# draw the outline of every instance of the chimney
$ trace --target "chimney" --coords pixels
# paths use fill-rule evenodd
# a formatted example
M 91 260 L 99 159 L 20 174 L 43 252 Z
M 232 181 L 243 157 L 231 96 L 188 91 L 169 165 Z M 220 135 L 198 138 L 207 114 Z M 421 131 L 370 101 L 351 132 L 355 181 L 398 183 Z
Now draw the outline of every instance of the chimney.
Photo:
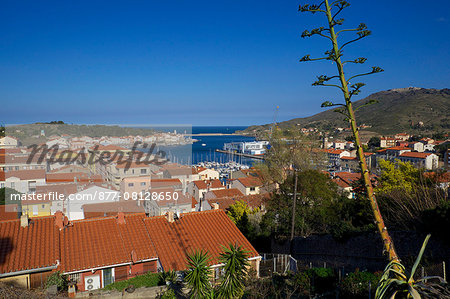
M 117 223 L 120 224 L 125 224 L 125 214 L 122 212 L 118 212 L 117 219 Z
M 219 207 L 218 203 L 212 203 L 212 205 L 211 205 L 213 209 L 214 210 L 218 210 L 219 208 Z
M 20 221 L 21 227 L 28 227 L 29 222 L 28 215 L 26 214 L 22 214 L 20 218 Z
M 167 216 L 167 220 L 169 223 L 173 223 L 174 221 L 174 213 L 171 209 L 169 212 L 168 210 Z
M 55 214 L 55 224 L 61 231 L 64 228 L 65 220 L 64 214 L 60 211 L 57 211 Z

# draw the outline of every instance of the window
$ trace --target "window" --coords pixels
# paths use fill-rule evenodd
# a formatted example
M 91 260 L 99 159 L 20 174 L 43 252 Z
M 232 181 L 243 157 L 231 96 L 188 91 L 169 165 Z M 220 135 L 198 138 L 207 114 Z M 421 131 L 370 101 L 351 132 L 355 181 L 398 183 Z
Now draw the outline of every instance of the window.
M 141 174 L 146 174 L 147 172 L 147 170 L 146 169 L 142 169 L 140 170 Z
M 133 187 L 134 185 L 134 183 L 128 183 L 128 187 Z
M 146 186 L 146 182 L 141 182 L 141 186 Z
M 250 191 L 255 191 L 257 189 L 254 187 L 250 187 Z
M 45 205 L 42 205 L 42 209 L 45 209 Z
M 33 205 L 33 214 L 34 216 L 38 215 L 38 206 L 37 205 Z
M 73 282 L 79 282 L 81 278 L 81 273 L 76 273 L 74 274 L 69 274 L 69 280 Z
M 5 188 L 5 183 L 0 183 L 0 188 Z
M 15 189 L 15 182 L 11 182 L 11 188 L 14 189 Z

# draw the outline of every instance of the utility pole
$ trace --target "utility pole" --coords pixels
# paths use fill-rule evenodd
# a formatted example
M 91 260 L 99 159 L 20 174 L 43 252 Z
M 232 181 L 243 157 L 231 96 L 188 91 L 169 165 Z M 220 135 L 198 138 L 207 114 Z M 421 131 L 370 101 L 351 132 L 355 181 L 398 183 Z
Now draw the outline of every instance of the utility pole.
M 293 202 L 292 218 L 291 229 L 291 235 L 290 239 L 291 243 L 294 237 L 295 227 L 296 203 L 297 197 L 297 187 L 298 179 L 296 169 L 294 166 L 294 183 Z M 291 247 L 292 249 L 292 246 Z

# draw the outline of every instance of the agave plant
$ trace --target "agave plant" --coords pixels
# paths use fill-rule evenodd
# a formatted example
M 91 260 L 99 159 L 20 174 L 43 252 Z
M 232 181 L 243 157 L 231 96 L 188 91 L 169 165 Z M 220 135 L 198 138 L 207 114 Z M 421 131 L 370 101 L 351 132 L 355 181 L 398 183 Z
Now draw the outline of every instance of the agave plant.
M 210 283 L 210 268 L 208 264 L 210 259 L 207 251 L 199 250 L 201 251 L 195 251 L 187 255 L 187 263 L 188 268 L 187 273 L 185 277 L 185 281 L 191 289 L 190 298 L 213 298 L 212 287 Z
M 168 270 L 170 271 L 161 272 L 159 275 L 159 277 L 160 281 L 168 285 L 175 284 L 177 281 L 177 273 L 173 270 Z
M 224 277 L 217 290 L 217 294 L 218 298 L 238 298 L 242 297 L 244 290 L 244 284 L 243 282 L 248 272 L 249 263 L 247 258 L 249 253 L 240 246 L 229 244 L 229 247 L 222 246 L 223 251 L 220 255 L 220 262 L 224 264 Z
M 427 235 L 416 260 L 408 276 L 405 268 L 401 263 L 394 260 L 389 263 L 385 269 L 377 287 L 375 295 L 375 299 L 394 298 L 408 298 L 419 299 L 423 296 L 426 298 L 450 298 L 450 291 L 441 284 L 446 284 L 445 280 L 437 276 L 431 276 L 425 277 L 415 280 L 414 275 L 420 262 L 429 239 L 431 235 Z M 425 283 L 429 280 L 438 280 L 440 283 Z

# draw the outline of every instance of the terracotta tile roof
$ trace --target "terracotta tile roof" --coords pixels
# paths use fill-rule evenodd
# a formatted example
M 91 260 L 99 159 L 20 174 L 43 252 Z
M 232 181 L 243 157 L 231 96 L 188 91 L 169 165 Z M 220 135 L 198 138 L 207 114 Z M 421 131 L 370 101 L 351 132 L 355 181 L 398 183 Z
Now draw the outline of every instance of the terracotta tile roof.
M 226 210 L 232 205 L 236 203 L 238 201 L 243 201 L 251 208 L 259 208 L 269 200 L 270 200 L 270 193 L 266 193 L 262 194 L 252 195 L 245 196 L 245 195 L 230 197 L 224 197 L 211 199 L 207 200 L 210 205 L 214 204 L 212 203 L 216 203 L 219 205 L 219 209 Z
M 224 188 L 220 180 L 214 179 L 216 180 L 201 180 L 193 181 L 193 182 L 198 189 L 206 189 L 209 188 L 207 187 L 216 189 L 219 188 Z
M 28 161 L 30 157 L 27 155 L 11 155 L 7 154 L 5 155 L 1 155 L 0 163 L 1 162 L 7 164 L 14 164 L 12 165 L 19 164 L 28 164 Z M 38 154 L 34 155 L 30 161 L 33 164 L 37 164 L 40 157 L 40 156 L 39 152 Z M 38 164 L 42 165 L 46 166 L 46 158 L 44 157 L 43 161 Z
M 344 160 L 357 160 L 357 158 L 355 157 L 351 157 L 346 156 L 342 157 L 339 159 Z
M 232 189 L 223 189 L 208 191 L 215 195 L 216 198 L 231 197 L 243 196 L 242 192 L 239 190 L 235 188 L 230 188 Z
M 192 168 L 188 167 L 179 167 L 177 168 L 169 168 L 165 170 L 171 177 L 178 176 L 189 176 L 195 173 Z
M 19 208 L 17 204 L 11 204 L 7 205 L 0 205 L 0 220 L 12 220 L 20 218 L 18 212 Z
M 237 179 L 243 186 L 247 188 L 261 186 L 263 185 L 262 181 L 259 178 L 255 177 L 247 177 L 243 178 L 239 178 Z
M 243 246 L 245 250 L 249 251 L 249 258 L 258 257 L 258 253 L 229 218 L 223 210 L 210 210 L 212 211 L 195 212 L 183 214 L 180 219 L 176 219 L 173 223 L 169 223 L 165 216 L 150 217 L 145 219 L 144 222 L 154 244 L 160 261 L 164 271 L 171 270 L 182 270 L 186 269 L 186 255 L 193 251 L 202 249 L 208 251 L 211 258 L 210 265 L 215 265 L 219 263 L 219 255 L 222 251 L 221 245 L 227 246 L 230 243 Z
M 145 214 L 134 214 L 136 215 L 124 216 L 125 224 L 118 223 L 118 217 L 95 218 L 75 221 L 60 231 L 61 245 L 61 270 L 65 273 L 123 263 L 131 263 L 135 258 L 135 261 L 151 258 L 156 258 L 156 254 L 151 240 L 142 225 L 142 219 L 146 218 Z
M 143 201 L 139 201 L 140 205 L 138 205 L 138 201 L 132 200 L 123 200 L 125 201 L 111 202 L 96 203 L 88 204 L 84 204 L 82 207 L 85 217 L 85 219 L 89 218 L 111 216 L 116 216 L 119 212 L 128 213 L 144 213 L 145 211 L 143 205 Z
M 398 156 L 400 157 L 406 157 L 417 158 L 424 159 L 431 155 L 431 153 L 412 152 L 411 152 L 405 152 Z
M 335 180 L 341 180 L 345 183 L 349 185 L 352 185 L 352 183 L 360 179 L 361 178 L 361 174 L 359 173 L 341 172 L 337 172 L 339 173 L 335 173 Z M 376 178 L 376 176 L 372 174 L 370 174 L 370 176 L 371 180 L 377 179 Z
M 18 148 L 9 148 L 5 149 L 0 149 L 0 155 L 9 154 L 20 154 L 22 153 L 22 149 Z
M 0 273 L 9 273 L 23 270 L 36 269 L 44 267 L 55 266 L 60 258 L 59 254 L 58 229 L 54 222 L 54 216 L 40 217 L 30 219 L 27 227 L 21 227 L 20 219 L 4 221 L 0 221 L 0 261 Z
M 0 221 L 0 273 L 7 273 L 24 270 L 28 270 L 57 265 L 60 260 L 59 270 L 65 273 L 69 273 L 120 264 L 129 264 L 151 259 L 159 258 L 165 270 L 173 269 L 181 270 L 186 268 L 186 254 L 195 249 L 201 249 L 208 250 L 212 258 L 211 264 L 217 264 L 219 255 L 222 250 L 221 245 L 227 245 L 231 243 L 241 245 L 250 252 L 249 258 L 258 256 L 257 252 L 224 212 L 218 210 L 182 214 L 181 218 L 172 223 L 168 222 L 165 216 L 153 217 L 148 217 L 143 213 L 125 215 L 122 213 L 115 217 L 108 217 L 78 220 L 67 224 L 67 219 L 61 213 L 53 216 L 31 218 L 27 227 L 21 227 L 20 219 Z
M 36 193 L 45 193 L 54 192 L 54 193 L 67 195 L 76 193 L 77 191 L 77 185 L 74 183 L 59 183 L 57 184 L 50 184 L 46 185 L 36 186 Z
M 198 174 L 199 173 L 200 173 L 208 169 L 209 168 L 201 167 L 197 167 L 195 168 Z
M 344 188 L 348 188 L 352 186 L 350 185 L 346 182 L 340 179 L 332 179 L 332 181 L 336 183 L 339 187 Z
M 65 172 L 63 173 L 70 172 L 82 172 L 87 168 L 80 167 L 82 166 L 75 165 L 69 164 L 71 165 L 65 165 L 59 168 L 54 169 L 49 172 L 50 173 L 58 173 Z
M 175 189 L 171 188 L 166 188 L 164 189 L 158 189 L 152 192 L 159 194 L 157 195 L 162 194 L 162 200 L 156 200 L 155 203 L 160 207 L 164 207 L 170 205 L 183 205 L 187 204 L 192 203 L 192 200 L 190 195 L 185 194 L 185 195 L 180 191 L 176 191 Z M 176 196 L 176 200 L 172 199 Z M 170 200 L 168 200 L 168 199 L 170 195 Z
M 108 145 L 104 146 L 99 144 L 97 149 L 95 149 L 96 146 L 91 147 L 89 150 L 94 151 L 118 151 L 129 152 L 130 150 L 126 148 L 115 145 Z
M 33 169 L 31 170 L 23 170 L 9 171 L 5 173 L 5 179 L 11 178 L 12 177 L 16 177 L 22 180 L 42 179 L 45 179 L 45 170 L 43 169 Z
M 46 178 L 46 182 L 49 183 L 73 182 L 75 182 L 75 177 L 77 182 L 82 183 L 96 183 L 94 182 L 100 183 L 103 181 L 102 177 L 99 175 L 89 175 L 85 173 L 79 172 L 71 172 L 69 173 L 47 173 Z
M 335 154 L 339 155 L 345 151 L 342 150 L 328 149 L 324 151 L 330 154 Z
M 147 161 L 137 162 L 133 161 L 131 162 L 124 160 L 123 160 L 115 166 L 119 169 L 126 168 L 148 168 L 151 163 Z M 155 166 L 154 164 L 153 166 Z
M 157 189 L 171 187 L 177 188 L 181 188 L 182 186 L 182 184 L 180 180 L 178 179 L 152 179 L 150 182 L 151 189 Z
M 412 150 L 408 147 L 399 146 L 395 146 L 393 147 L 387 148 L 387 150 L 399 151 L 406 150 L 408 151 Z

